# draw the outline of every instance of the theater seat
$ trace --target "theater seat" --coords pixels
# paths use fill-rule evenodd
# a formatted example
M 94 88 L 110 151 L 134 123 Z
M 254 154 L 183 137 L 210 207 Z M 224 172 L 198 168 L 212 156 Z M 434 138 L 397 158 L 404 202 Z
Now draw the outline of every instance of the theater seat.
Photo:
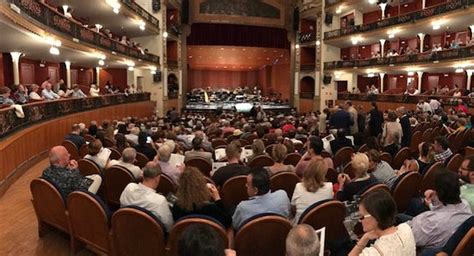
M 78 161 L 77 160 L 81 159 L 80 155 L 79 154 L 79 150 L 74 143 L 68 140 L 66 140 L 62 142 L 61 145 L 64 146 L 70 155 L 70 159 L 74 160 Z
M 202 157 L 199 157 L 195 156 L 197 157 L 192 157 L 186 160 L 188 161 L 185 162 L 185 166 L 188 166 L 195 167 L 200 170 L 203 175 L 207 177 L 210 177 L 210 173 L 212 170 L 212 164 L 206 159 Z
M 371 186 L 361 193 L 360 193 L 362 198 L 363 197 L 368 194 L 376 190 L 383 190 L 390 194 L 390 190 L 388 186 L 384 184 L 376 184 Z
M 80 172 L 83 176 L 86 176 L 96 174 L 101 175 L 102 172 L 101 171 L 97 164 L 92 161 L 93 160 L 85 159 L 80 159 L 78 162 L 78 168 Z
M 446 167 L 447 169 L 452 171 L 456 173 L 458 172 L 459 168 L 461 165 L 463 161 L 463 156 L 462 158 L 461 154 L 458 153 L 451 157 L 451 158 L 447 164 Z
M 176 193 L 177 187 L 174 183 L 170 177 L 164 174 L 161 174 L 160 179 L 160 181 L 156 190 L 157 193 L 160 193 L 166 197 L 169 193 Z
M 270 157 L 266 155 L 261 155 L 252 159 L 252 161 L 247 165 L 251 168 L 260 167 L 271 166 L 274 164 L 274 160 Z
M 189 215 L 180 219 L 176 222 L 171 230 L 168 238 L 167 247 L 168 255 L 173 256 L 178 256 L 178 242 L 183 232 L 190 226 L 196 224 L 200 224 L 205 225 L 210 227 L 217 232 L 219 236 L 223 241 L 224 245 L 229 246 L 229 241 L 225 227 L 215 219 L 211 217 L 203 215 Z
M 112 215 L 112 228 L 114 249 L 115 255 L 119 256 L 138 255 L 148 256 L 157 255 L 165 255 L 166 251 L 165 240 L 165 235 L 166 229 L 160 220 L 149 211 L 140 207 L 132 206 L 128 206 L 120 209 Z
M 73 251 L 78 248 L 76 244 L 81 243 L 86 244 L 94 249 L 107 254 L 111 254 L 112 250 L 111 233 L 109 227 L 109 222 L 110 212 L 102 200 L 97 196 L 89 192 L 75 191 L 70 194 L 67 201 L 69 213 L 69 219 L 71 227 L 71 250 Z
M 289 153 L 285 158 L 283 163 L 286 165 L 291 165 L 296 166 L 302 157 L 300 154 L 296 153 Z
M 51 226 L 65 232 L 69 233 L 69 226 L 67 217 L 65 200 L 64 199 L 56 187 L 50 182 L 42 178 L 36 178 L 30 182 L 30 188 L 32 195 L 32 202 L 38 223 L 39 236 L 42 237 L 46 234 L 47 226 Z
M 234 210 L 235 208 L 240 202 L 248 199 L 247 189 L 246 188 L 247 176 L 243 175 L 239 175 L 241 176 L 236 176 L 226 181 L 223 185 L 220 190 L 220 194 L 225 208 L 230 212 Z
M 280 172 L 273 174 L 270 178 L 270 187 L 272 192 L 279 190 L 284 190 L 287 194 L 288 197 L 291 201 L 296 184 L 300 182 L 300 179 L 295 173 L 291 172 Z
M 395 183 L 392 190 L 392 195 L 396 203 L 398 208 L 398 212 L 403 212 L 406 210 L 411 199 L 419 195 L 421 188 L 422 176 L 417 172 L 408 172 L 399 177 Z
M 125 168 L 121 166 L 116 165 L 109 168 L 104 171 L 105 193 L 105 197 L 107 201 L 108 205 L 114 208 L 116 207 L 120 207 L 120 198 L 121 194 L 125 188 L 128 184 L 136 181 L 133 175 L 130 171 Z
M 344 166 L 345 165 L 350 162 L 351 162 L 351 158 L 354 153 L 354 152 L 353 148 L 349 147 L 344 147 L 340 149 L 335 153 L 334 162 L 334 167 Z
M 409 148 L 407 147 L 400 149 L 393 159 L 392 164 L 393 169 L 398 170 L 400 169 L 404 162 L 406 160 L 411 158 L 411 153 Z
M 120 152 L 119 152 L 116 148 L 112 147 L 107 148 L 111 151 L 110 158 L 110 160 L 118 160 L 122 157 Z
M 425 172 L 425 173 L 422 180 L 422 184 L 421 191 L 422 193 L 427 190 L 430 189 L 434 189 L 434 183 L 436 174 L 438 170 L 439 169 L 443 167 L 443 164 L 439 162 L 438 162 L 434 164 Z
M 238 255 L 246 256 L 249 255 L 285 255 L 286 253 L 285 241 L 288 234 L 292 227 L 291 223 L 285 218 L 276 214 L 263 214 L 261 215 L 255 216 L 243 223 L 242 225 L 235 235 L 235 249 Z
M 139 152 L 137 152 L 136 155 L 136 165 L 141 168 L 142 168 L 150 161 L 147 156 Z

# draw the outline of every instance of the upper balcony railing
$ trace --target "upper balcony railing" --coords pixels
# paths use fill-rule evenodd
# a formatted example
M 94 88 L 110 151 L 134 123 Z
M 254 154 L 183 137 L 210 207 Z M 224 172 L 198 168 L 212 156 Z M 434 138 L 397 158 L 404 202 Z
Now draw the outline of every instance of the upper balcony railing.
M 133 0 L 121 0 L 122 3 L 128 8 L 147 21 L 155 26 L 159 29 L 159 20 L 147 11 Z M 154 11 L 158 12 L 161 7 L 158 3 L 158 8 Z
M 300 43 L 306 43 L 316 41 L 316 34 L 313 30 L 312 32 L 303 32 L 299 35 L 299 39 Z
M 388 18 L 375 22 L 367 24 L 363 24 L 335 30 L 325 32 L 324 37 L 325 40 L 331 39 L 343 36 L 352 34 L 365 32 L 381 28 L 389 27 L 395 25 L 414 22 L 423 19 L 468 7 L 474 4 L 474 0 L 454 0 L 439 5 L 420 10 L 410 13 L 402 15 L 396 17 Z
M 325 70 L 330 70 L 342 68 L 367 67 L 378 66 L 401 64 L 406 64 L 423 63 L 446 60 L 451 60 L 467 58 L 474 58 L 474 46 L 469 46 L 461 48 L 455 49 L 451 49 L 435 52 L 426 52 L 417 54 L 396 56 L 392 57 L 379 58 L 375 58 L 360 60 L 347 60 L 341 61 L 325 62 L 324 65 Z
M 81 24 L 66 17 L 46 5 L 34 0 L 9 0 L 20 8 L 22 12 L 33 18 L 46 26 L 54 29 L 57 31 L 79 40 L 101 48 L 108 51 L 112 51 L 118 53 L 131 57 L 159 64 L 160 60 L 159 56 L 148 53 L 142 54 L 138 49 L 122 44 L 118 41 L 110 38 L 104 35 L 86 27 Z

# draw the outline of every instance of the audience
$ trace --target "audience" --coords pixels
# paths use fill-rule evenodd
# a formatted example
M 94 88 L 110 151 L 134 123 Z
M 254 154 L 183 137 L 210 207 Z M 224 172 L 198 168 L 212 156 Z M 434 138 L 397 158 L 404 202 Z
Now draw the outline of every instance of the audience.
M 43 89 L 41 93 L 42 93 L 42 97 L 47 100 L 53 100 L 58 99 L 61 97 L 55 93 L 52 89 L 52 87 L 51 83 L 47 83 Z
M 191 158 L 194 157 L 201 157 L 205 159 L 211 163 L 213 162 L 213 158 L 212 153 L 208 152 L 205 152 L 203 148 L 203 139 L 200 137 L 195 137 L 192 141 L 192 150 L 190 151 L 185 152 L 185 162 Z
M 463 161 L 459 169 L 458 173 L 461 179 L 462 183 L 460 190 L 460 195 L 462 199 L 466 200 L 469 204 L 471 208 L 471 210 L 474 214 L 474 156 L 467 156 Z
M 71 131 L 72 132 L 65 136 L 65 140 L 67 140 L 73 142 L 77 148 L 79 150 L 86 142 L 83 136 L 81 136 L 81 129 L 79 125 L 80 124 L 74 124 L 72 127 Z
M 29 96 L 30 100 L 39 101 L 45 100 L 44 99 L 44 98 L 38 94 L 40 87 L 38 85 L 34 84 L 33 84 L 31 86 L 31 93 L 30 91 Z
M 287 148 L 285 145 L 281 144 L 275 144 L 272 149 L 272 158 L 274 161 L 274 165 L 266 167 L 265 168 L 269 173 L 270 176 L 279 172 L 294 172 L 294 166 L 290 165 L 286 165 L 283 163 L 286 157 L 287 153 Z
M 1 86 L 0 89 L 0 105 L 12 105 L 16 103 L 11 99 L 10 98 L 11 90 L 9 87 L 5 86 Z
M 157 154 L 156 150 L 152 147 L 153 144 L 148 143 L 148 136 L 146 132 L 140 132 L 138 136 L 138 144 L 132 147 L 136 149 L 136 151 L 145 155 L 146 157 L 147 155 L 148 160 L 151 161 L 154 159 Z
M 334 198 L 333 197 L 333 184 L 330 182 L 325 182 L 325 179 L 328 169 L 327 163 L 321 159 L 311 161 L 303 174 L 302 182 L 297 183 L 291 200 L 291 205 L 295 208 L 296 212 L 293 223 L 298 223 L 301 215 L 308 207 L 320 201 Z
M 247 175 L 250 169 L 248 167 L 244 166 L 240 163 L 241 149 L 239 146 L 234 143 L 231 143 L 227 145 L 225 150 L 228 163 L 226 166 L 221 167 L 212 175 L 212 179 L 216 185 L 216 186 L 221 187 L 224 185 L 226 181 L 233 177 L 240 175 Z
M 104 170 L 109 164 L 109 158 L 111 153 L 110 149 L 106 148 L 104 148 L 102 142 L 98 139 L 94 140 L 88 144 L 88 153 L 84 158 L 84 159 L 88 159 L 92 161 L 102 170 Z
M 188 215 L 197 214 L 202 214 L 214 218 L 226 227 L 231 227 L 232 220 L 225 210 L 218 191 L 215 186 L 209 183 L 206 184 L 206 180 L 201 172 L 196 167 L 186 167 L 180 178 L 177 193 L 176 192 L 177 199 L 172 209 L 173 217 L 175 221 L 178 221 L 179 219 Z
M 434 161 L 434 155 L 433 146 L 434 145 L 429 142 L 423 142 L 418 145 L 419 150 L 419 156 L 417 160 L 418 165 L 420 174 L 424 175 L 426 171 L 430 168 Z
M 130 132 L 129 134 L 124 133 L 125 137 L 126 137 L 127 141 L 131 142 L 133 145 L 133 146 L 138 144 L 138 136 L 140 133 L 140 128 L 138 127 L 133 127 Z
M 232 218 L 232 225 L 236 230 L 240 228 L 243 223 L 248 219 L 256 215 L 263 213 L 272 213 L 279 214 L 285 217 L 289 217 L 290 209 L 290 203 L 287 195 L 285 191 L 281 190 L 270 192 L 270 181 L 268 173 L 264 168 L 259 167 L 251 170 L 249 175 L 247 175 L 247 192 L 250 199 L 239 203 Z
M 121 159 L 117 160 L 111 160 L 108 165 L 109 167 L 116 166 L 120 166 L 125 168 L 131 172 L 132 173 L 136 180 L 138 180 L 142 178 L 142 171 L 139 167 L 134 164 L 136 161 L 136 151 L 134 148 L 128 147 L 123 150 Z
M 162 173 L 166 175 L 171 178 L 171 179 L 177 186 L 179 183 L 179 179 L 183 171 L 184 166 L 180 165 L 179 167 L 170 165 L 170 161 L 172 153 L 170 146 L 166 145 L 162 145 L 158 150 L 158 153 L 156 158 L 155 159 L 161 167 Z
M 156 193 L 156 189 L 159 185 L 161 172 L 160 166 L 154 162 L 148 162 L 143 169 L 143 181 L 140 183 L 129 183 L 123 191 L 120 197 L 120 203 L 122 207 L 131 206 L 139 206 L 151 212 L 164 224 L 166 231 L 170 231 L 171 227 L 173 224 L 173 218 L 167 201 L 165 197 L 158 193 Z
M 93 193 L 97 193 L 103 180 L 100 175 L 90 175 L 85 177 L 81 175 L 78 169 L 77 161 L 69 159 L 70 155 L 65 147 L 61 146 L 54 146 L 49 153 L 49 158 L 50 166 L 43 171 L 42 178 L 43 178 L 51 182 L 57 187 L 63 198 L 67 198 L 70 193 L 77 190 L 84 190 Z
M 252 151 L 253 153 L 248 159 L 249 164 L 255 157 L 263 155 L 267 155 L 267 153 L 265 151 L 265 145 L 261 139 L 255 139 L 253 142 L 252 147 Z
M 376 178 L 378 182 L 386 184 L 391 189 L 397 179 L 397 176 L 395 172 L 391 166 L 380 158 L 380 153 L 377 151 L 372 149 L 367 152 L 366 153 L 369 159 L 369 169 L 372 170 L 371 175 L 375 177 Z
M 334 140 L 330 141 L 330 147 L 333 154 L 334 155 L 341 149 L 345 147 L 349 147 L 354 148 L 354 146 L 351 140 L 347 138 L 346 137 L 346 131 L 343 129 L 339 129 L 338 128 L 336 137 Z
M 364 255 L 397 255 L 416 256 L 416 247 L 414 235 L 409 225 L 403 223 L 395 227 L 395 216 L 397 212 L 397 206 L 390 194 L 382 190 L 376 190 L 366 195 L 362 200 L 359 206 L 360 221 L 362 224 L 364 234 L 349 254 L 349 256 Z M 370 240 L 376 240 L 369 248 L 368 246 Z
M 329 169 L 330 168 L 334 168 L 334 166 L 333 162 L 331 158 L 325 158 L 321 156 L 321 154 L 323 150 L 323 142 L 320 138 L 316 137 L 310 137 L 307 143 L 307 150 L 295 168 L 295 172 L 298 176 L 302 177 L 304 172 L 306 169 L 311 160 L 316 160 L 320 159 L 324 160 L 327 164 Z

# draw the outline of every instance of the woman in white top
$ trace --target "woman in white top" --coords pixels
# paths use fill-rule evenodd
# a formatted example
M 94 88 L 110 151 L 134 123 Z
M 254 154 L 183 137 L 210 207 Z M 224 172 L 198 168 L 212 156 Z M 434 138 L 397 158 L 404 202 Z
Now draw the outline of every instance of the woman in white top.
M 97 85 L 93 84 L 91 84 L 91 87 L 89 92 L 90 94 L 90 96 L 95 97 L 99 96 L 99 95 L 100 90 Z
M 319 159 L 317 160 L 312 160 L 307 167 L 303 174 L 302 182 L 296 184 L 296 185 L 291 202 L 292 207 L 296 208 L 296 212 L 295 217 L 293 221 L 294 224 L 298 223 L 300 217 L 303 212 L 310 206 L 320 201 L 333 198 L 333 187 L 331 182 L 325 182 L 325 177 L 328 170 L 328 166 L 325 160 Z
M 107 148 L 102 147 L 102 143 L 100 140 L 96 139 L 95 140 L 89 143 L 88 146 L 88 153 L 84 158 L 84 159 L 88 159 L 92 161 L 103 170 L 104 169 L 109 166 L 109 159 L 111 152 L 111 150 Z
M 409 225 L 405 223 L 395 226 L 395 216 L 397 212 L 397 207 L 395 202 L 390 194 L 382 190 L 376 190 L 366 195 L 362 200 L 359 206 L 360 219 L 365 233 L 349 254 L 349 256 L 363 255 L 366 256 L 416 256 L 416 245 L 413 233 Z M 369 247 L 366 246 L 371 239 L 376 242 Z
M 43 100 L 43 98 L 38 94 L 39 88 L 39 86 L 35 84 L 34 83 L 31 87 L 31 91 L 29 95 L 29 98 L 32 100 Z

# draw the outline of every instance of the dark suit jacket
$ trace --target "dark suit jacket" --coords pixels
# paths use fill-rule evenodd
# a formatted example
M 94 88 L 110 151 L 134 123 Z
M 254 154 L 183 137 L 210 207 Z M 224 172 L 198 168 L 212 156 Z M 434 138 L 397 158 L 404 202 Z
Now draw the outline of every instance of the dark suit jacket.
M 404 115 L 404 116 L 400 118 L 400 122 L 402 129 L 403 133 L 402 142 L 402 147 L 408 147 L 410 146 L 411 136 L 412 136 L 411 131 L 411 127 L 410 122 L 408 116 Z
M 331 152 L 332 150 L 333 155 L 335 155 L 338 150 L 344 147 L 352 147 L 353 149 L 353 145 L 351 140 L 346 138 L 341 138 L 337 137 L 336 139 L 330 142 Z
M 380 111 L 375 109 L 373 109 L 368 113 L 370 113 L 370 117 L 369 124 L 370 135 L 373 136 L 377 137 L 378 135 L 382 133 L 383 115 L 384 114 Z
M 338 110 L 330 116 L 329 124 L 331 129 L 344 129 L 347 131 L 349 131 L 351 125 L 353 125 L 353 122 L 349 113 L 343 110 Z

